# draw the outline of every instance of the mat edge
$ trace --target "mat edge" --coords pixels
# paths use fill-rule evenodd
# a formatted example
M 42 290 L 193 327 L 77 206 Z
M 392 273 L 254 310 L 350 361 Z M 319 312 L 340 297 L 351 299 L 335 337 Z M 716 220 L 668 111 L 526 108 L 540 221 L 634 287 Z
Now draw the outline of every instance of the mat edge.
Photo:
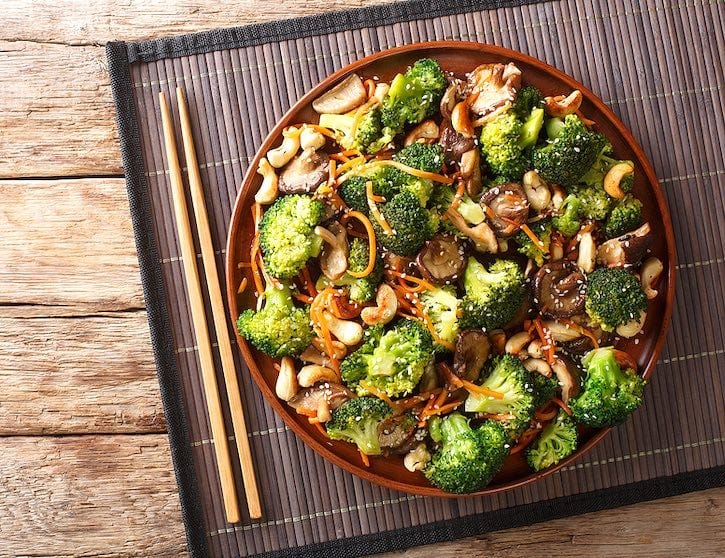
M 109 42 L 105 47 L 116 113 L 115 118 L 121 145 L 121 152 L 145 304 L 161 397 L 167 424 L 167 431 L 189 553 L 192 558 L 201 558 L 208 555 L 201 505 L 191 449 L 187 418 L 182 405 L 182 393 L 179 385 L 173 346 L 168 335 L 169 327 L 168 309 L 163 297 L 158 294 L 164 292 L 162 272 L 154 235 L 149 233 L 152 227 L 146 180 L 143 174 L 143 160 L 140 151 L 140 138 L 132 94 L 132 86 L 127 44 L 123 42 Z

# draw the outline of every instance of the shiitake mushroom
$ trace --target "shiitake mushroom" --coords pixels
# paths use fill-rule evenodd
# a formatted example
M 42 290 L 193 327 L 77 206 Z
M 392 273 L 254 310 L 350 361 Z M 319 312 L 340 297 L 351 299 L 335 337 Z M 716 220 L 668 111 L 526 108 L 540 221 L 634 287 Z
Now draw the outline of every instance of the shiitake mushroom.
M 416 263 L 421 274 L 426 280 L 439 284 L 446 284 L 456 281 L 465 269 L 466 263 L 463 246 L 453 235 L 437 235 L 427 241 L 416 257 Z
M 514 182 L 509 182 L 494 187 L 484 193 L 480 200 L 481 204 L 490 208 L 496 216 L 491 221 L 491 226 L 498 237 L 505 238 L 512 236 L 518 231 L 520 226 L 526 222 L 529 212 L 529 201 L 521 185 Z
M 543 316 L 557 318 L 567 318 L 583 312 L 585 305 L 585 288 L 586 280 L 583 274 L 575 263 L 564 260 L 546 263 L 536 273 L 534 279 L 534 295 L 536 303 Z

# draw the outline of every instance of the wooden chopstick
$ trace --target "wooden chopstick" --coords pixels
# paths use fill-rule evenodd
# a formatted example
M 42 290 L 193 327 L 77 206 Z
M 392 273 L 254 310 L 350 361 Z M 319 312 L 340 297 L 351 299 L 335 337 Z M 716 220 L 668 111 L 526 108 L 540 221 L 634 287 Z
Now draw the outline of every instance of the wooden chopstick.
M 228 442 L 226 435 L 211 346 L 207 325 L 192 233 L 185 197 L 181 170 L 179 165 L 176 144 L 169 106 L 165 94 L 160 91 L 159 95 L 166 152 L 170 171 L 171 186 L 177 229 L 182 256 L 185 281 L 190 301 L 193 326 L 199 353 L 204 393 L 210 420 L 216 459 L 220 478 L 226 518 L 231 524 L 240 520 L 239 505 L 236 493 Z
M 257 519 L 261 517 L 262 513 L 246 426 L 242 399 L 236 369 L 234 363 L 226 314 L 217 272 L 216 262 L 204 196 L 202 183 L 195 151 L 188 109 L 184 93 L 180 86 L 176 90 L 185 156 L 189 179 L 191 197 L 201 249 L 202 258 L 226 387 L 236 444 L 239 457 L 250 518 Z

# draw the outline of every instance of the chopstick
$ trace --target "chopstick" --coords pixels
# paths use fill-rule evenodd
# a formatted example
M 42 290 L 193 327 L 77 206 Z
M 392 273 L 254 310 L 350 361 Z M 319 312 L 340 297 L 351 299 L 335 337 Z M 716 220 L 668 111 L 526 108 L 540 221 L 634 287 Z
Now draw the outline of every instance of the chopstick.
M 162 118 L 165 147 L 169 166 L 172 197 L 182 257 L 184 276 L 191 307 L 192 321 L 199 353 L 204 394 L 210 421 L 218 470 L 220 478 L 226 518 L 231 523 L 237 523 L 240 518 L 238 501 L 235 488 L 229 448 L 224 426 L 222 411 L 204 308 L 204 304 L 197 266 L 194 244 L 185 197 L 181 170 L 179 165 L 176 144 L 169 106 L 165 94 L 160 91 L 159 96 Z
M 215 255 L 205 203 L 202 183 L 195 151 L 188 109 L 182 87 L 177 87 L 176 91 L 179 110 L 186 163 L 189 179 L 192 202 L 200 244 L 203 264 L 226 387 L 237 449 L 239 455 L 243 481 L 250 518 L 257 519 L 262 516 L 261 507 L 247 432 L 240 387 L 234 363 L 226 313 L 218 277 Z

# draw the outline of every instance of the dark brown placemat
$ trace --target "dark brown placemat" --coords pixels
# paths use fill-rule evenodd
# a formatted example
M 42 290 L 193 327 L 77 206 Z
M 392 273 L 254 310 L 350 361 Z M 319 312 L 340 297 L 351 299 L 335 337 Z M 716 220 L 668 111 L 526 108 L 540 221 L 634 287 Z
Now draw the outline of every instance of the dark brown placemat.
M 190 547 L 193 555 L 240 556 L 276 551 L 275 556 L 358 555 L 436 541 L 723 484 L 725 459 L 725 406 L 723 398 L 723 291 L 725 230 L 718 221 L 725 212 L 723 95 L 724 5 L 715 1 L 659 2 L 568 0 L 523 5 L 519 2 L 449 2 L 433 0 L 395 4 L 298 20 L 208 32 L 144 43 L 111 43 L 108 48 L 121 142 L 152 334 Z M 368 54 L 405 43 L 445 39 L 479 41 L 521 50 L 564 70 L 600 95 L 628 125 L 651 159 L 669 203 L 675 227 L 679 273 L 673 325 L 643 408 L 577 463 L 536 484 L 491 497 L 451 500 L 422 498 L 387 490 L 367 483 L 323 461 L 296 438 L 273 413 L 238 360 L 251 440 L 266 518 L 230 526 L 224 520 L 208 420 L 205 411 L 173 217 L 157 99 L 162 89 L 173 99 L 176 84 L 186 87 L 219 268 L 223 270 L 225 237 L 231 209 L 248 162 L 275 121 L 310 87 L 339 67 Z

